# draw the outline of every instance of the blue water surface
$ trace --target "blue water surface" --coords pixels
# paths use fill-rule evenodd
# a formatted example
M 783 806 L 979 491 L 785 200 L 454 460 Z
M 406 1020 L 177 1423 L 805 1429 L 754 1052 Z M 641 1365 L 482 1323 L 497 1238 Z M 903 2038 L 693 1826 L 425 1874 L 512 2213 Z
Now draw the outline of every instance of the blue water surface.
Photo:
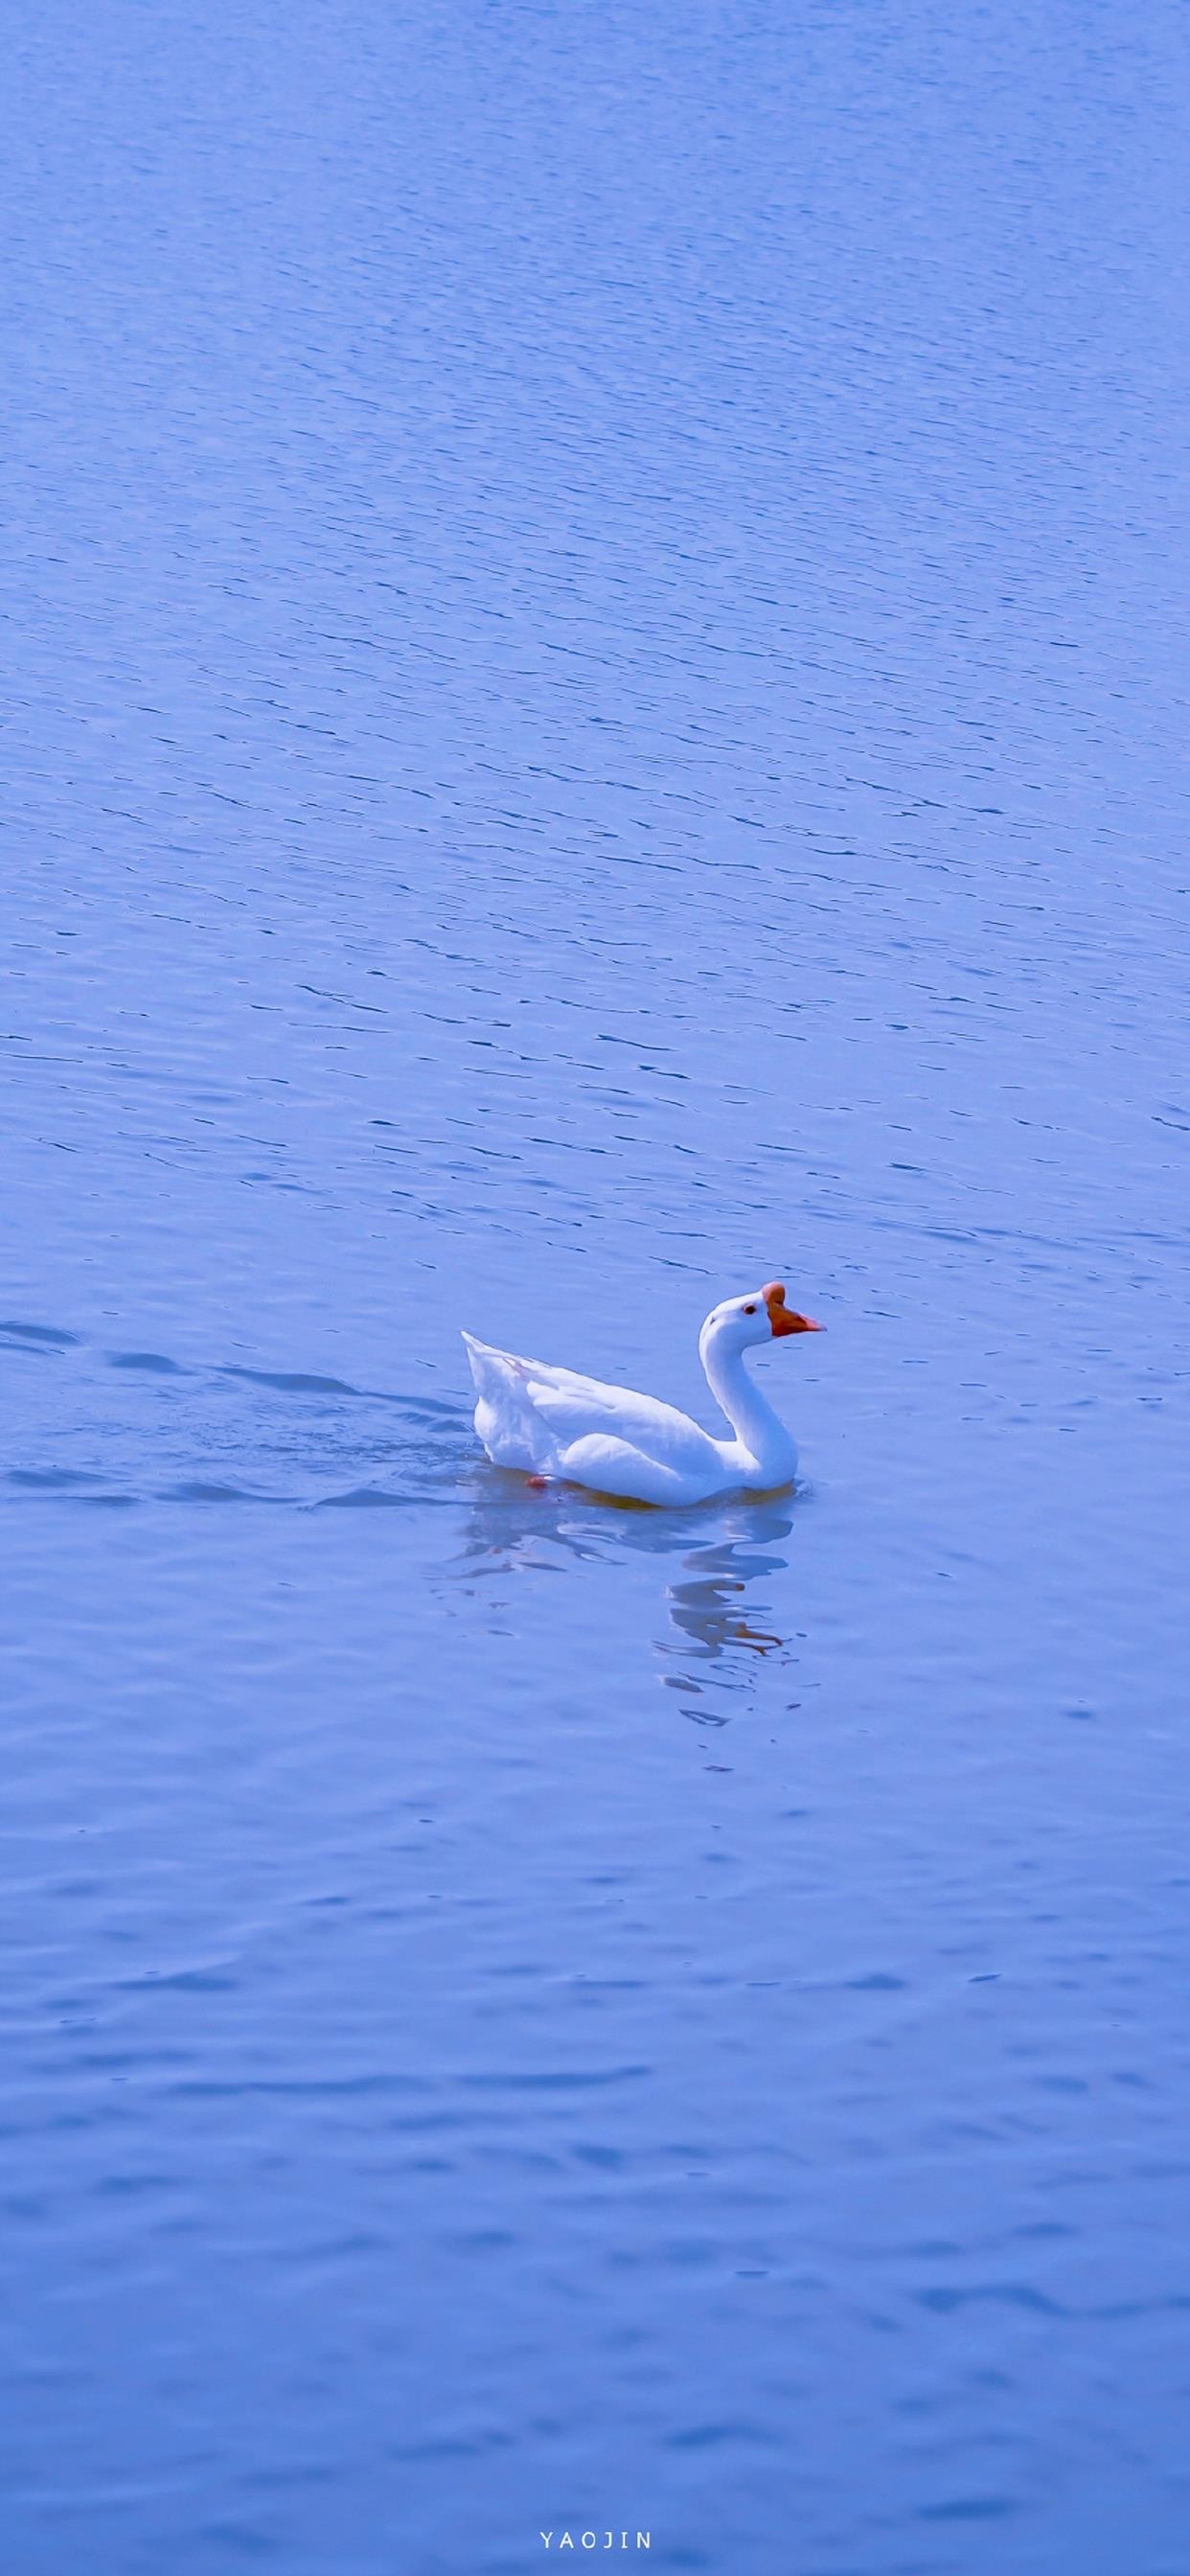
M 509 2576 L 557 2562 L 563 2532 L 630 2533 L 633 2565 L 735 2576 L 1184 2576 L 1190 2556 L 1190 1858 L 1187 1833 L 1187 472 L 1190 25 L 1177 0 L 901 0 L 404 0 L 10 0 L 4 12 L 5 585 L 4 1920 L 4 2562 L 19 2576 Z M 695 1339 L 707 1307 L 776 1273 L 829 1330 L 757 1362 L 804 1447 L 798 1494 L 650 1515 L 499 1474 L 476 1448 L 459 1328 L 706 1409 Z

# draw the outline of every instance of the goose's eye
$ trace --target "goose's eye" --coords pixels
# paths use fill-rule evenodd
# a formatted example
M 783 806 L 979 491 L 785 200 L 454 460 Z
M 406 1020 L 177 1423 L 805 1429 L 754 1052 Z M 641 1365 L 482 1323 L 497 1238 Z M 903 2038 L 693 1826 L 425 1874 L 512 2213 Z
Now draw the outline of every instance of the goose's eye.
M 746 1304 L 743 1309 L 744 1315 L 753 1315 L 757 1311 L 756 1304 Z

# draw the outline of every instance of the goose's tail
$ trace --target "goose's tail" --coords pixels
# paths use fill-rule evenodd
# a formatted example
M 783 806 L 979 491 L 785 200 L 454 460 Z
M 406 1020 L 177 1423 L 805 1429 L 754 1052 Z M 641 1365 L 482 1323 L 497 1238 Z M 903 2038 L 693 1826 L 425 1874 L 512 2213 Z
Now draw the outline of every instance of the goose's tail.
M 549 1473 L 554 1469 L 555 1438 L 534 1405 L 528 1388 L 526 1363 L 462 1331 L 477 1395 L 475 1429 L 492 1463 L 530 1473 Z

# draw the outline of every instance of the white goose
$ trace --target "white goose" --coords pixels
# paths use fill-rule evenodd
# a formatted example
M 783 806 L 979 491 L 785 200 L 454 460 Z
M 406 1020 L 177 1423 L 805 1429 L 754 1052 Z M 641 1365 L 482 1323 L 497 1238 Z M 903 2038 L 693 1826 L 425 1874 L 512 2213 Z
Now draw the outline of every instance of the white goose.
M 771 1282 L 761 1289 L 726 1300 L 713 1310 L 702 1326 L 698 1348 L 708 1382 L 736 1436 L 716 1440 L 684 1413 L 658 1400 L 560 1368 L 506 1353 L 463 1333 L 478 1397 L 474 1425 L 491 1461 L 541 1479 L 560 1478 L 621 1499 L 660 1505 L 688 1505 L 731 1491 L 769 1492 L 791 1483 L 798 1455 L 792 1437 L 745 1371 L 743 1353 L 751 1346 L 822 1327 L 786 1306 L 783 1283 Z

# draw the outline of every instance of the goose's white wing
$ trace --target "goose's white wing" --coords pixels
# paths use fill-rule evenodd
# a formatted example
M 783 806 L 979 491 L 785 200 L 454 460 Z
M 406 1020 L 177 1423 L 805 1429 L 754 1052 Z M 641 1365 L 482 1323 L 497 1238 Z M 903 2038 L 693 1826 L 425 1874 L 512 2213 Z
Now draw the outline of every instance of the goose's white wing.
M 598 1381 L 567 1369 L 501 1352 L 463 1333 L 479 1398 L 475 1424 L 487 1450 L 498 1463 L 541 1472 L 564 1472 L 563 1455 L 576 1442 L 596 1435 L 624 1443 L 670 1468 L 705 1469 L 714 1444 L 692 1419 L 674 1407 L 635 1391 Z

